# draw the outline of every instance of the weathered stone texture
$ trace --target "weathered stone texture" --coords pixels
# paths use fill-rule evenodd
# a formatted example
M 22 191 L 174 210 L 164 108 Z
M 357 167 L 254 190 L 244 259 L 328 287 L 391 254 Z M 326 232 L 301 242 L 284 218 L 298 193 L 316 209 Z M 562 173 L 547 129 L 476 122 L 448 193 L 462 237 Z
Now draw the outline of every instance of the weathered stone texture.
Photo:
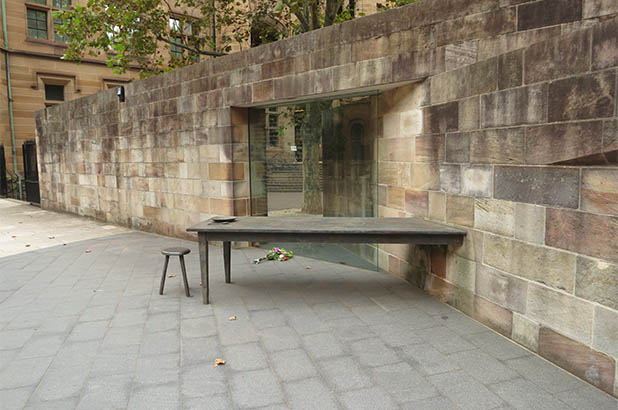
M 491 166 L 477 165 L 467 165 L 462 167 L 461 184 L 461 194 L 474 197 L 491 197 L 493 189 L 493 174 Z
M 498 89 L 500 90 L 517 87 L 523 85 L 523 53 L 520 49 L 515 51 L 498 56 Z
M 434 134 L 454 131 L 458 129 L 458 102 L 455 102 L 448 103 L 439 105 L 435 105 L 424 109 L 423 113 L 424 115 L 424 130 L 426 134 Z
M 514 234 L 515 238 L 528 242 L 539 244 L 543 244 L 545 237 L 545 207 L 526 204 L 521 203 L 517 203 L 515 207 L 515 229 Z
M 581 209 L 591 212 L 618 215 L 618 169 L 583 169 L 582 174 L 581 199 Z
M 618 357 L 618 311 L 601 306 L 595 306 L 595 322 L 592 346 L 602 352 L 614 357 Z
M 561 124 L 555 124 L 535 126 L 526 129 L 526 163 L 531 164 L 540 165 L 557 163 L 576 159 L 597 153 L 602 152 L 602 121 Z
M 595 351 L 583 344 L 568 338 L 548 328 L 544 327 L 540 329 L 539 344 L 539 354 L 549 360 L 557 364 L 561 367 L 596 386 L 601 389 L 609 393 L 613 393 L 616 362 L 615 360 L 604 354 Z
M 543 0 L 537 2 L 520 5 L 518 8 L 518 30 L 525 30 L 564 23 L 581 19 L 582 13 L 582 0 Z
M 446 135 L 446 143 L 445 150 L 446 148 L 445 159 L 447 163 L 466 163 L 470 161 L 470 143 L 469 139 L 470 133 L 451 133 Z
M 614 19 L 603 23 L 593 28 L 592 68 L 596 70 L 618 66 L 618 38 L 616 34 L 618 31 L 618 20 Z
M 550 327 L 571 338 L 585 344 L 590 345 L 592 336 L 594 305 L 593 303 L 587 302 L 573 296 L 538 285 L 534 284 L 530 284 L 528 291 L 528 298 L 527 313 L 534 320 L 538 321 L 543 326 Z M 542 349 L 542 340 L 540 346 Z
M 618 4 L 613 0 L 583 0 L 583 17 L 587 19 L 602 16 L 614 14 L 618 14 Z
M 614 70 L 555 81 L 549 84 L 548 98 L 549 106 L 548 118 L 550 122 L 597 118 L 610 117 L 614 115 L 616 82 L 616 74 Z
M 520 164 L 524 163 L 524 129 L 520 128 L 502 128 L 470 133 L 470 162 L 475 163 L 516 164 Z
M 534 44 L 525 50 L 524 58 L 525 62 L 524 69 L 525 74 L 524 78 L 524 82 L 528 84 L 546 80 L 554 79 L 580 73 L 585 72 L 589 69 L 590 59 L 590 30 L 582 30 L 543 42 Z
M 484 263 L 503 271 L 572 293 L 575 285 L 576 261 L 576 255 L 549 248 L 542 247 L 494 235 L 486 234 L 483 243 L 483 257 Z
M 512 202 L 488 199 L 477 199 L 475 203 L 475 228 L 482 230 L 507 236 L 513 236 L 515 225 L 515 212 L 516 204 Z
M 503 167 L 498 165 L 495 169 L 495 185 L 494 194 L 495 198 L 519 202 L 559 206 L 569 208 L 577 208 L 579 203 L 579 173 L 578 169 L 564 168 Z
M 525 313 L 526 309 L 528 282 L 517 277 L 503 273 L 484 265 L 480 265 L 476 272 L 476 293 L 481 296 L 511 311 Z
M 512 339 L 534 352 L 538 352 L 539 342 L 539 333 L 540 327 L 538 323 L 531 320 L 524 315 L 515 313 L 513 315 Z
M 594 259 L 579 256 L 577 259 L 577 267 L 575 291 L 575 295 L 588 300 L 596 302 L 614 309 L 618 309 L 618 265 Z
M 547 99 L 546 101 L 547 88 L 547 84 L 540 84 L 531 86 L 516 88 L 485 95 L 481 96 L 481 128 L 485 128 L 498 127 L 545 122 L 547 117 Z
M 546 245 L 555 247 L 614 262 L 618 262 L 618 217 L 605 216 L 573 211 L 548 208 L 546 216 Z
M 474 224 L 474 198 L 467 197 L 463 196 L 447 195 L 446 208 L 446 220 L 450 223 L 472 227 Z
M 505 8 L 490 11 L 486 13 L 481 13 L 469 15 L 458 19 L 451 20 L 438 24 L 436 31 L 436 42 L 438 46 L 454 43 L 460 41 L 489 37 L 493 37 L 500 34 L 515 31 L 516 27 L 516 8 Z

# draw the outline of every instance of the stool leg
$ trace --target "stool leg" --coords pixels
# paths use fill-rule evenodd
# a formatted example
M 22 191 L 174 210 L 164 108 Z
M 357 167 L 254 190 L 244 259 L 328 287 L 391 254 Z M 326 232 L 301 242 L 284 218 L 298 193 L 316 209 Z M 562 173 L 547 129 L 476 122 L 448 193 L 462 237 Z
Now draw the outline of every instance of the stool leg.
M 180 262 L 185 289 L 185 293 L 187 297 L 190 297 L 190 293 L 189 288 L 187 277 L 185 264 L 183 255 L 179 255 Z
M 164 264 L 162 276 L 160 286 L 160 290 L 159 294 L 162 295 L 163 293 L 166 276 L 169 260 L 169 255 L 166 255 Z
M 224 262 L 225 278 L 225 282 L 227 283 L 231 283 L 231 242 L 227 241 L 224 241 L 223 244 Z

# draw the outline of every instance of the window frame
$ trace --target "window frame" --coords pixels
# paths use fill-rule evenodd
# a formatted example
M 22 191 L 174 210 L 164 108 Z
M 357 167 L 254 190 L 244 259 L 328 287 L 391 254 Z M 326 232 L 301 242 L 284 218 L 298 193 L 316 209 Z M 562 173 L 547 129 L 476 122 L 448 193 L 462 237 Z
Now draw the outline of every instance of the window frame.
M 193 30 L 193 25 L 189 19 L 185 19 L 184 27 L 181 28 L 181 15 L 173 14 L 168 17 L 168 27 L 171 41 L 183 44 L 184 40 L 191 43 L 191 37 L 194 35 Z M 170 43 L 169 46 L 170 58 L 183 59 L 187 57 L 187 55 L 195 62 L 200 62 L 200 54 L 191 52 L 191 51 L 179 46 Z M 175 25 L 172 21 L 178 22 Z
M 53 11 L 69 10 L 68 9 L 56 7 L 54 4 L 54 0 L 44 0 L 44 4 L 35 2 L 37 0 L 25 0 L 26 16 L 26 41 L 42 42 L 50 42 L 59 45 L 66 45 L 66 41 L 58 40 L 55 28 L 57 19 L 53 18 Z M 28 21 L 28 9 L 46 12 L 47 34 L 46 38 L 31 37 L 29 34 Z M 68 2 L 69 7 L 73 7 L 74 0 L 63 0 Z

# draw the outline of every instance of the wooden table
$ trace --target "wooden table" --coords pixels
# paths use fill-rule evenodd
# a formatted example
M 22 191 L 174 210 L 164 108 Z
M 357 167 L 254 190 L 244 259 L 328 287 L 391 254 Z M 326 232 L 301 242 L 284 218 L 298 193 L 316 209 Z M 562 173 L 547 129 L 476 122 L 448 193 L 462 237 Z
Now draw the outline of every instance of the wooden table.
M 203 304 L 209 304 L 208 241 L 223 241 L 224 266 L 226 283 L 231 283 L 231 241 L 268 242 L 276 241 L 285 242 L 323 242 L 346 243 L 405 243 L 423 245 L 437 245 L 462 244 L 466 232 L 444 225 L 414 218 L 307 217 L 238 217 L 234 223 L 219 223 L 209 220 L 187 229 L 188 232 L 198 232 L 201 272 Z

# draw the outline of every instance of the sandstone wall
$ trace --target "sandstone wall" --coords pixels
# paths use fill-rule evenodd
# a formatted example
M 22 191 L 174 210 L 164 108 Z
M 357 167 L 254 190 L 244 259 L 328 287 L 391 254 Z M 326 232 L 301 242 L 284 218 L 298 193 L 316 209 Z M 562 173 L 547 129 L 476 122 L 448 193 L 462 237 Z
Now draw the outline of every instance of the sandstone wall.
M 415 4 L 205 62 L 126 86 L 127 102 L 119 103 L 112 90 L 37 112 L 42 207 L 72 212 L 159 233 L 186 237 L 185 228 L 214 214 L 249 214 L 247 118 L 247 105 L 363 90 L 381 90 L 378 152 L 380 216 L 418 216 L 467 228 L 468 236 L 463 247 L 433 250 L 391 245 L 380 248 L 380 266 L 423 286 L 431 293 L 603 389 L 618 396 L 616 369 L 618 336 L 618 186 L 616 89 L 618 60 L 618 4 L 603 0 L 426 0 Z

